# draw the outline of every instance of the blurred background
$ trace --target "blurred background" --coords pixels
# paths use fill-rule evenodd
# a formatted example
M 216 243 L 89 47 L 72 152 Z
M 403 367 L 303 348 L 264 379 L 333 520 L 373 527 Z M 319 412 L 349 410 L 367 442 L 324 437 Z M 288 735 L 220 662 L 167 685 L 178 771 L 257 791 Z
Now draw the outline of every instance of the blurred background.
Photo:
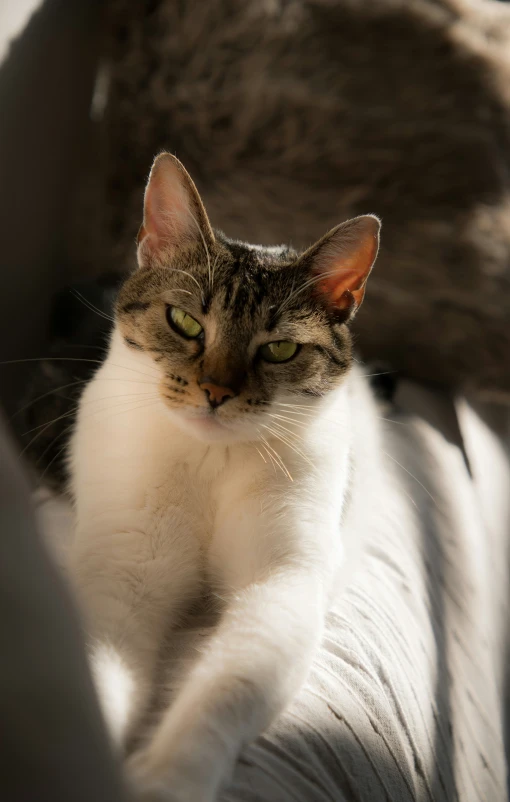
M 374 212 L 383 218 L 382 250 L 355 330 L 358 346 L 366 360 L 383 360 L 403 375 L 444 386 L 476 388 L 505 400 L 510 390 L 507 359 L 510 348 L 510 5 L 496 0 L 419 0 L 411 4 L 394 0 L 264 0 L 260 2 L 145 0 L 3 2 L 0 9 L 0 92 L 1 280 L 0 361 L 42 356 L 52 336 L 49 308 L 56 292 L 73 283 L 101 278 L 92 295 L 101 307 L 101 293 L 134 265 L 133 240 L 140 221 L 143 186 L 154 154 L 166 148 L 183 160 L 201 192 L 212 221 L 231 236 L 268 244 L 286 242 L 303 248 L 341 220 L 358 213 Z M 0 397 L 10 415 L 20 404 L 30 364 L 0 366 Z M 60 311 L 59 321 L 76 315 L 74 307 Z
M 66 228 L 69 218 L 69 207 L 88 142 L 91 98 L 97 66 L 101 2 L 36 2 L 24 0 L 4 0 L 0 5 L 0 187 L 2 256 L 0 268 L 1 302 L 0 360 L 41 357 L 48 342 L 51 299 L 57 290 L 72 279 L 64 256 Z M 14 412 L 24 391 L 30 364 L 5 366 L 0 376 L 0 394 L 7 413 Z

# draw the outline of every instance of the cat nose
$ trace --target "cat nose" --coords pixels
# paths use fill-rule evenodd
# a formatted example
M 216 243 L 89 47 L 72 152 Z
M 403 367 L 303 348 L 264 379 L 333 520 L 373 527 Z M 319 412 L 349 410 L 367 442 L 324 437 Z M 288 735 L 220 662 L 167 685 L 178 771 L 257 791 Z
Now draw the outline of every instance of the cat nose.
M 222 386 L 209 379 L 205 379 L 199 383 L 199 387 L 205 392 L 208 401 L 211 407 L 215 408 L 226 402 L 230 398 L 236 397 L 237 393 L 229 387 Z

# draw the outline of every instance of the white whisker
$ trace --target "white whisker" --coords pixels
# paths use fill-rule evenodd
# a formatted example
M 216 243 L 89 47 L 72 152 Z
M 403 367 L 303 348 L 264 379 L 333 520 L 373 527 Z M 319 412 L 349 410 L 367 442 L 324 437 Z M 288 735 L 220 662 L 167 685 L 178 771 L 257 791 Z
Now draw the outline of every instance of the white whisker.
M 92 302 L 87 299 L 77 290 L 73 288 L 71 292 L 83 305 L 91 311 L 95 312 L 99 316 L 104 319 L 112 323 L 116 323 L 115 322 L 114 318 L 96 307 Z
M 295 451 L 296 454 L 309 463 L 311 467 L 315 469 L 315 465 L 314 464 L 307 455 L 306 455 L 299 449 L 287 438 L 283 435 L 268 425 L 262 424 L 263 427 L 272 434 L 272 436 L 279 440 L 290 448 Z
M 205 307 L 205 299 L 202 287 L 196 278 L 192 274 L 187 271 L 177 268 L 171 268 L 174 272 L 178 272 L 183 274 L 189 277 L 197 286 L 199 290 L 202 303 Z
M 318 420 L 319 416 L 314 412 L 307 412 L 300 410 L 297 410 L 286 413 L 289 415 L 291 414 L 303 417 L 310 420 Z M 320 416 L 320 420 L 329 423 L 333 425 L 339 426 L 345 429 L 349 428 L 344 422 L 327 418 Z M 295 421 L 296 425 L 299 421 Z
M 208 266 L 209 288 L 210 292 L 212 289 L 212 282 L 211 263 L 209 250 L 202 229 L 197 220 L 190 210 L 187 211 L 189 215 L 195 224 L 201 239 L 206 254 Z M 202 302 L 205 307 L 205 300 L 202 294 Z
M 262 459 L 265 464 L 267 464 L 267 460 L 265 458 L 262 453 L 257 446 L 254 445 L 255 450 L 256 450 Z
M 103 365 L 106 360 L 74 357 L 38 357 L 36 358 L 28 358 L 9 360 L 0 362 L 0 366 L 25 363 L 28 362 L 58 362 L 62 361 L 88 363 Z M 147 373 L 138 369 L 133 368 L 129 366 L 108 362 L 109 365 L 143 375 L 149 378 L 159 378 L 160 373 L 155 369 L 153 374 Z
M 290 473 L 284 463 L 281 457 L 278 453 L 269 443 L 265 438 L 261 436 L 262 441 L 266 447 L 268 449 L 274 454 L 278 464 L 281 469 L 288 477 L 292 481 L 294 481 Z M 263 428 L 268 428 L 267 426 Z
M 214 284 L 214 280 L 215 272 L 216 267 L 219 256 L 219 252 L 217 254 L 214 261 L 212 269 L 211 284 L 211 292 L 212 292 Z
M 278 427 L 292 436 L 298 438 L 300 441 L 305 442 L 302 436 L 290 429 L 284 426 L 276 420 L 274 420 L 272 425 Z M 302 422 L 298 422 L 287 419 L 283 419 L 292 425 L 299 425 L 305 428 L 306 424 Z M 277 417 L 281 418 L 283 416 L 269 415 L 273 418 Z
M 36 464 L 39 464 L 45 455 L 55 444 L 59 439 L 72 430 L 74 426 L 74 422 L 59 432 L 38 458 Z M 53 463 L 64 450 L 68 447 L 68 443 L 65 443 L 54 456 L 50 461 L 39 478 L 40 483 Z M 130 408 L 129 407 L 124 410 L 118 411 L 115 413 L 120 415 L 125 412 L 134 411 L 145 406 L 151 406 L 155 401 L 148 403 L 145 401 L 143 405 L 138 407 Z M 128 403 L 133 403 L 131 399 Z M 123 405 L 115 405 L 119 407 Z M 97 412 L 91 414 L 96 414 Z
M 417 483 L 426 493 L 430 497 L 436 507 L 437 505 L 436 500 L 430 492 L 417 477 L 413 474 L 403 465 L 390 454 L 385 451 L 383 453 L 388 457 L 410 476 L 410 477 L 414 479 Z
M 50 390 L 41 395 L 25 404 L 12 415 L 10 419 L 11 421 L 31 406 L 37 403 L 45 398 L 57 393 L 65 389 L 81 384 L 85 383 L 86 380 L 82 379 L 81 380 L 77 380 Z
M 299 287 L 291 292 L 283 302 L 278 311 L 278 315 L 281 315 L 288 307 L 291 301 L 298 295 L 303 292 L 311 286 L 328 278 L 338 275 L 339 271 L 337 268 L 333 270 L 329 271 L 313 276 L 307 280 Z
M 279 467 L 274 458 L 268 450 L 266 446 L 263 443 L 262 446 L 267 454 L 274 471 L 276 477 L 277 473 L 277 467 Z

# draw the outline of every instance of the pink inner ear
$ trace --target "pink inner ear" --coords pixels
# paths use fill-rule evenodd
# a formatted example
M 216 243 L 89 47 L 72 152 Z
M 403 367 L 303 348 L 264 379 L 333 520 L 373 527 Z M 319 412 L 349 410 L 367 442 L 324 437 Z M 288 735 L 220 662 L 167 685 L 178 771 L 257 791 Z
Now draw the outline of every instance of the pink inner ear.
M 324 277 L 318 284 L 319 289 L 326 297 L 330 305 L 339 310 L 347 309 L 355 304 L 359 306 L 363 299 L 365 285 L 377 253 L 378 245 L 378 238 L 371 232 L 364 232 L 360 242 L 349 243 L 350 247 L 335 247 L 334 241 L 328 244 L 320 255 L 316 264 L 316 270 L 320 273 L 324 273 Z
M 207 246 L 214 243 L 214 235 L 195 185 L 182 164 L 172 154 L 162 153 L 155 159 L 144 196 L 144 219 L 138 235 L 138 263 L 140 267 L 149 267 L 155 264 L 168 264 L 173 252 L 192 245 L 201 244 L 208 253 Z
M 154 247 L 167 246 L 176 246 L 191 236 L 191 228 L 194 223 L 188 193 L 182 184 L 182 177 L 173 163 L 160 163 L 156 164 L 147 187 L 145 195 L 144 224 L 145 233 L 150 236 Z

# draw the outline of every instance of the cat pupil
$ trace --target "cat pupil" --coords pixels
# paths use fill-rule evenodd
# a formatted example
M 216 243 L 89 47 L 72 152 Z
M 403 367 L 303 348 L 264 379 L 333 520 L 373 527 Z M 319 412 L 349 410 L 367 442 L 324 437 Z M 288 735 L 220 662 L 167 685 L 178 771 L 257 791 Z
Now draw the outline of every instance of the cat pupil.
M 298 351 L 298 344 L 287 341 L 276 341 L 267 344 L 261 347 L 260 352 L 263 359 L 270 362 L 284 362 L 290 360 Z
M 197 338 L 202 332 L 202 327 L 198 322 L 182 309 L 174 307 L 170 307 L 169 312 L 170 325 L 180 333 L 189 338 Z

